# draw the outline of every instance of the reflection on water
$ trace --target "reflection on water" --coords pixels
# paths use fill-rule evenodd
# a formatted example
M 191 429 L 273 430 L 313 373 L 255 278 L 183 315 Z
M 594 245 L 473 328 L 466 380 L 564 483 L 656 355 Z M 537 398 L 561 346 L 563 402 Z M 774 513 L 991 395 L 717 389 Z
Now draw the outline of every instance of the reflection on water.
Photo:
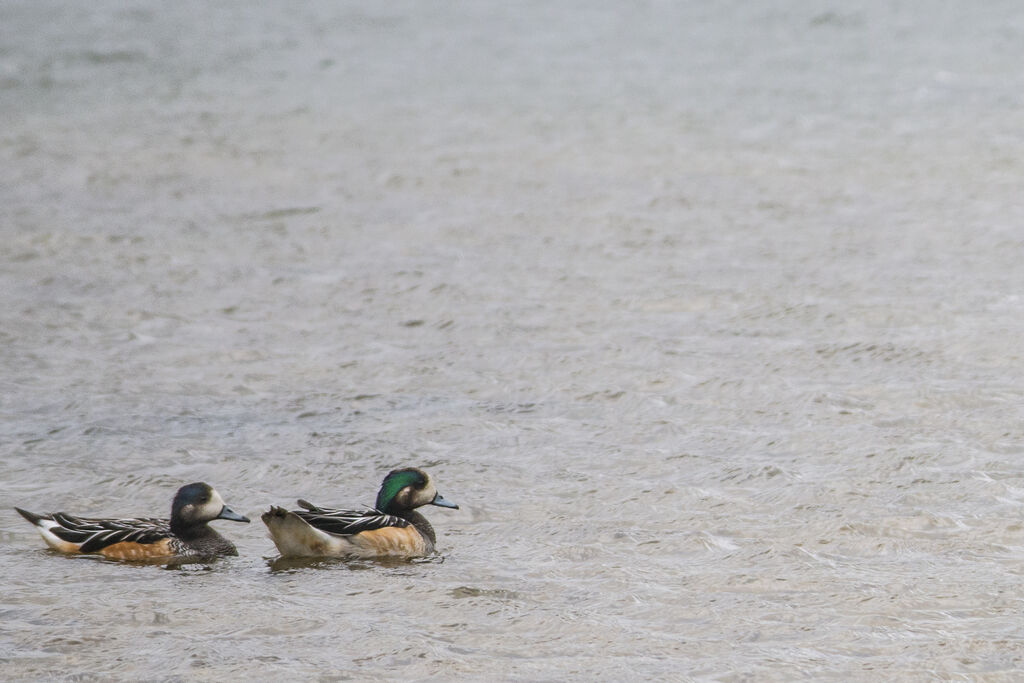
M 932 8 L 855 1 L 829 11 L 783 0 L 771 3 L 520 3 L 482 10 L 457 4 L 315 2 L 291 8 L 196 4 L 109 6 L 6 2 L 0 28 L 0 424 L 0 668 L 9 680 L 375 679 L 897 678 L 1015 676 L 1022 657 L 1018 596 L 1024 543 L 1022 258 L 1021 13 L 1008 2 Z M 278 560 L 261 524 L 227 532 L 241 555 L 207 563 L 140 565 L 52 554 L 12 506 L 128 516 L 162 510 L 181 483 L 208 480 L 248 518 L 298 497 L 348 506 L 371 503 L 384 473 L 402 465 L 424 466 L 461 511 L 431 515 L 440 555 L 421 561 Z
M 430 557 L 408 559 L 395 557 L 383 557 L 370 559 L 325 557 L 321 558 L 299 557 L 276 557 L 267 559 L 266 564 L 272 572 L 293 572 L 309 569 L 332 569 L 357 571 L 366 570 L 399 569 L 410 565 L 428 563 L 440 563 L 445 561 L 444 555 L 435 555 Z

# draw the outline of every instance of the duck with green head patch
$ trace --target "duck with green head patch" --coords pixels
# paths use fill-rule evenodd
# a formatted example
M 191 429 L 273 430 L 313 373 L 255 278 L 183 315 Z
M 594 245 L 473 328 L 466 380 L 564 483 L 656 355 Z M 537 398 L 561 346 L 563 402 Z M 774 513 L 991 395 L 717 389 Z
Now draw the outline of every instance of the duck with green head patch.
M 49 547 L 65 553 L 96 553 L 112 559 L 129 560 L 143 560 L 173 558 L 195 558 L 238 554 L 235 545 L 209 526 L 208 522 L 218 519 L 246 522 L 251 521 L 227 507 L 219 493 L 206 483 L 198 482 L 181 487 L 174 496 L 170 519 L 144 518 L 83 518 L 60 512 L 42 515 L 15 508 L 23 517 L 35 526 Z
M 297 504 L 304 509 L 291 511 L 275 506 L 261 516 L 282 557 L 312 557 L 325 556 L 370 558 L 375 557 L 420 557 L 433 553 L 436 541 L 434 530 L 427 519 L 415 509 L 429 504 L 458 510 L 458 505 L 448 501 L 438 494 L 429 476 L 417 467 L 391 471 L 382 482 L 374 508 L 365 510 L 350 510 L 319 507 L 300 499 Z

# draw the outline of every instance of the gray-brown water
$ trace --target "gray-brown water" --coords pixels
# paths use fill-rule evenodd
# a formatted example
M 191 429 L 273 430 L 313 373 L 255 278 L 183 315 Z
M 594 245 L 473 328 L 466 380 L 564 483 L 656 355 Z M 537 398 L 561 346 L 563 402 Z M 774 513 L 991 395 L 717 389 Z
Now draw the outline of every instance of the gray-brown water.
M 58 3 L 10 0 L 0 5 L 0 667 L 4 680 L 758 679 L 1012 679 L 1024 674 L 1024 380 L 1024 70 L 1024 13 L 1016 2 L 918 4 L 872 2 L 408 3 Z M 326 505 L 371 503 L 384 472 L 408 464 L 424 466 L 461 511 L 427 510 L 439 536 L 439 557 L 414 563 L 277 562 L 258 514 L 301 497 Z M 239 545 L 240 557 L 176 569 L 54 555 L 11 506 L 95 515 L 165 515 L 178 485 L 205 479 L 254 524 L 215 523 Z

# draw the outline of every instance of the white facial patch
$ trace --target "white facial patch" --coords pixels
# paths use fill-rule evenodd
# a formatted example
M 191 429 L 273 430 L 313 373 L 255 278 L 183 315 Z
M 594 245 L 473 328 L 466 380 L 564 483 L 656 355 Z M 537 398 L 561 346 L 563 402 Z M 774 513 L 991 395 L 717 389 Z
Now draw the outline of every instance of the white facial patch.
M 212 520 L 217 518 L 225 506 L 223 499 L 216 490 L 211 490 L 210 500 L 202 505 L 197 511 L 196 519 Z
M 430 479 L 428 478 L 424 487 L 421 489 L 415 492 L 412 501 L 412 507 L 416 507 L 429 504 L 433 501 L 437 494 L 436 490 Z

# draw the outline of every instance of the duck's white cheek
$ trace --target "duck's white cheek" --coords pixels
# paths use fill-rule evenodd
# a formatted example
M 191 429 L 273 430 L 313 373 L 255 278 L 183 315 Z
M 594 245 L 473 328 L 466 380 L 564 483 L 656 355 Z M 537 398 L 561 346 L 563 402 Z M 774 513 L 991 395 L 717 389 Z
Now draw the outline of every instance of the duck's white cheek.
M 437 495 L 436 489 L 431 485 L 420 491 L 416 497 L 415 502 L 417 506 L 427 505 L 433 501 Z
M 200 519 L 215 519 L 218 517 L 225 506 L 224 499 L 214 490 L 209 501 L 202 505 L 198 511 Z

